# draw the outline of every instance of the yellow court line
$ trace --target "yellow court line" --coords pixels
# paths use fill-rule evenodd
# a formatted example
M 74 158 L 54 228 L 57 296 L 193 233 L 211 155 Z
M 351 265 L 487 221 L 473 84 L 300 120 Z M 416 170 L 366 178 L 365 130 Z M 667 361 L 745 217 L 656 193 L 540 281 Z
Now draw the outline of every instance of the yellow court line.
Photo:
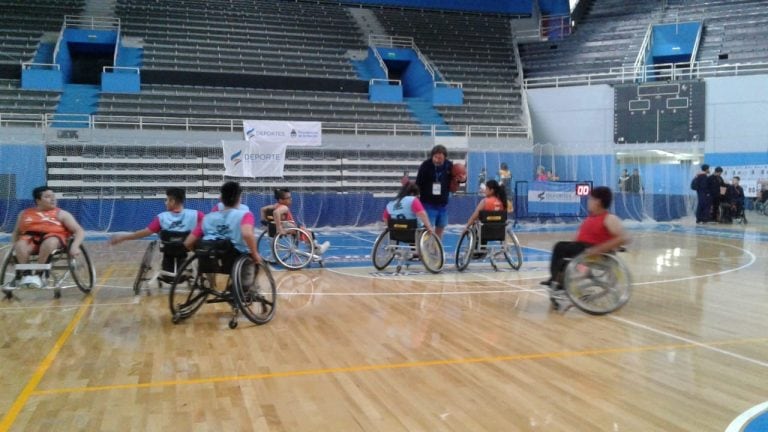
M 194 385 L 238 381 L 248 381 L 290 377 L 326 375 L 327 374 L 403 369 L 436 366 L 470 364 L 528 360 L 557 359 L 573 357 L 591 356 L 676 349 L 703 348 L 707 346 L 743 344 L 759 342 L 768 342 L 768 338 L 734 340 L 706 343 L 687 343 L 614 348 L 591 350 L 542 353 L 486 357 L 451 359 L 398 363 L 367 365 L 333 368 L 301 370 L 258 374 L 214 377 L 184 380 L 179 380 L 83 387 L 37 390 L 31 393 L 36 396 L 72 393 L 79 393 L 133 389 L 140 389 L 188 385 Z
M 8 431 L 15 421 L 17 417 L 35 391 L 37 387 L 44 377 L 46 373 L 55 360 L 61 349 L 67 341 L 92 303 L 98 287 L 95 287 L 92 293 L 87 296 L 85 300 L 51 349 L 35 371 L 0 423 L 0 432 L 4 432 Z M 107 281 L 113 271 L 113 267 L 111 265 L 102 276 L 102 280 Z

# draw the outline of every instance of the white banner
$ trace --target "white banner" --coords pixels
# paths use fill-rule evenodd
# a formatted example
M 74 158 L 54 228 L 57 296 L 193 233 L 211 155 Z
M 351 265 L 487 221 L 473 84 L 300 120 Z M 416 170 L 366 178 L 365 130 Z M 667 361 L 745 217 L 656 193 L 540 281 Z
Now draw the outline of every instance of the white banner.
M 760 190 L 768 187 L 768 165 L 764 164 L 756 164 L 752 165 L 722 166 L 723 170 L 722 177 L 729 185 L 733 176 L 740 176 L 740 184 L 744 190 L 745 196 L 754 198 Z M 711 167 L 712 173 L 715 167 Z
M 225 176 L 240 177 L 283 177 L 284 168 L 287 143 L 255 143 L 247 141 L 228 141 L 222 140 L 222 145 L 224 158 Z
M 290 146 L 320 146 L 322 142 L 322 135 L 321 122 L 287 121 L 244 120 L 243 125 L 245 140 L 258 143 L 285 143 Z

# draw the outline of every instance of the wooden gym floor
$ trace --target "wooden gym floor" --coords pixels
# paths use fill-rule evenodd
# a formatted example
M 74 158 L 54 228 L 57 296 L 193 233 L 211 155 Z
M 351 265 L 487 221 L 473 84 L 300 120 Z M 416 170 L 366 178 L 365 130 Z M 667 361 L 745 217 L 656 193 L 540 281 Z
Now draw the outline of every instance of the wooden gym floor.
M 589 316 L 574 309 L 562 314 L 551 311 L 548 298 L 538 284 L 547 274 L 547 253 L 557 240 L 571 237 L 574 227 L 525 227 L 518 233 L 527 255 L 522 270 L 493 272 L 486 264 L 472 262 L 467 273 L 458 274 L 450 263 L 441 275 L 426 274 L 417 262 L 401 275 L 374 271 L 367 258 L 376 232 L 363 230 L 319 234 L 333 242 L 327 267 L 275 273 L 280 295 L 275 319 L 261 328 L 241 319 L 238 329 L 228 330 L 229 310 L 223 305 L 205 305 L 196 315 L 176 326 L 171 323 L 166 289 L 135 298 L 130 287 L 146 242 L 131 242 L 112 248 L 97 236 L 86 242 L 97 268 L 97 287 L 89 297 L 72 288 L 55 301 L 50 291 L 19 291 L 19 301 L 0 303 L 0 414 L 0 431 L 100 430 L 109 431 L 231 430 L 282 431 L 723 431 L 738 415 L 768 399 L 768 277 L 768 218 L 753 216 L 748 227 L 681 224 L 631 224 L 634 241 L 623 256 L 634 277 L 634 295 L 624 308 L 606 317 Z M 446 235 L 446 249 L 452 254 L 457 231 Z

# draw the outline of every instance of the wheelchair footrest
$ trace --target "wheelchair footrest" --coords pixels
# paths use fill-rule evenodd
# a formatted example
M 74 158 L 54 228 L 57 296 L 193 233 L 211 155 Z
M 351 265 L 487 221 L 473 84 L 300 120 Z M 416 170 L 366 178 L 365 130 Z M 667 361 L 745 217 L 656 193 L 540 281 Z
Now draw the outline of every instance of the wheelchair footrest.
M 15 264 L 13 268 L 17 271 L 25 271 L 46 270 L 51 270 L 52 266 L 50 263 L 44 264 L 30 263 L 32 264 Z

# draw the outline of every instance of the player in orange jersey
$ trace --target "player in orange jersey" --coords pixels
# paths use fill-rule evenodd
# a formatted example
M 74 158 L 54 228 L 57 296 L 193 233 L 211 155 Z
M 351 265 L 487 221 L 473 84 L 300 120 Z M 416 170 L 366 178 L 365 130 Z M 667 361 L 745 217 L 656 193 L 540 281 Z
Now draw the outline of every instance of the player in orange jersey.
M 69 256 L 79 256 L 80 248 L 85 236 L 85 232 L 72 215 L 68 212 L 57 207 L 56 197 L 54 192 L 47 186 L 39 186 L 32 191 L 36 206 L 22 211 L 19 216 L 12 237 L 17 264 L 28 264 L 31 255 L 38 254 L 38 263 L 46 263 L 50 255 L 55 251 L 66 247 L 69 239 L 73 238 L 69 251 Z M 22 278 L 20 285 L 38 288 L 42 286 L 40 275 L 27 272 Z

